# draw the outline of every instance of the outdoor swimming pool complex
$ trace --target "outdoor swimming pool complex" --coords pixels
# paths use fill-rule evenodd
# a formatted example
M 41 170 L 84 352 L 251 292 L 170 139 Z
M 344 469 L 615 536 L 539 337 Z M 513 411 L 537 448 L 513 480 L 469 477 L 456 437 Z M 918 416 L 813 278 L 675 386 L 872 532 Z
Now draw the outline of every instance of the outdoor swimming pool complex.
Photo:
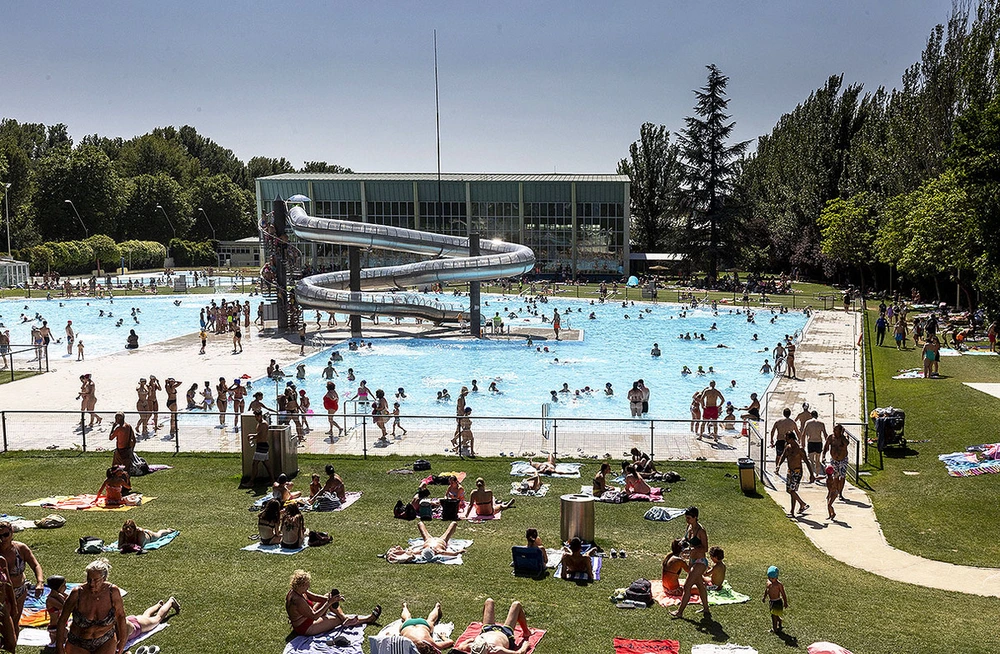
M 480 390 L 467 398 L 475 416 L 541 416 L 542 403 L 549 403 L 549 415 L 610 418 L 630 416 L 626 395 L 633 381 L 642 378 L 651 391 L 649 418 L 687 418 L 692 395 L 714 380 L 727 399 L 739 407 L 748 405 L 750 392 L 763 393 L 772 376 L 759 373 L 765 358 L 772 361 L 769 352 L 758 352 L 801 330 L 807 319 L 800 311 L 779 315 L 773 325 L 770 310 L 757 312 L 756 325 L 721 305 L 717 316 L 709 308 L 684 311 L 682 305 L 641 303 L 623 308 L 620 303 L 594 304 L 584 300 L 555 299 L 536 307 L 550 318 L 554 309 L 573 311 L 562 319 L 562 329 L 583 329 L 583 342 L 555 341 L 550 328 L 547 340 L 538 340 L 529 348 L 524 338 L 448 341 L 427 338 L 374 339 L 372 347 L 350 352 L 347 341 L 307 357 L 305 382 L 294 380 L 295 366 L 284 361 L 285 377 L 308 391 L 314 412 L 322 414 L 326 380 L 321 375 L 333 350 L 340 352 L 344 361 L 333 364 L 340 376 L 333 379 L 342 398 L 354 395 L 361 379 L 373 390 L 384 389 L 391 407 L 397 387 L 404 387 L 407 396 L 400 408 L 402 416 L 454 415 L 455 402 L 461 387 L 477 379 Z M 505 324 L 548 328 L 539 317 L 529 315 L 523 298 L 483 295 L 482 316 L 519 312 L 517 319 L 504 318 Z M 589 386 L 594 392 L 577 398 L 560 392 L 558 403 L 550 403 L 550 392 L 561 388 L 564 382 L 574 391 Z M 253 382 L 272 401 L 276 384 L 259 378 Z M 715 374 L 680 374 L 684 364 L 693 369 L 714 367 Z M 705 341 L 678 339 L 678 334 L 705 334 Z M 436 393 L 447 387 L 452 400 L 438 403 Z M 467 299 L 442 294 L 441 301 L 467 304 Z M 656 358 L 649 356 L 653 342 L 659 343 L 662 355 Z M 606 398 L 603 387 L 611 381 L 616 395 Z M 490 394 L 487 386 L 494 380 L 503 394 Z M 347 368 L 354 368 L 356 382 L 347 381 Z M 535 347 L 549 347 L 549 352 L 538 352 Z M 730 390 L 731 379 L 737 382 L 736 390 Z
M 84 340 L 86 358 L 90 358 L 123 350 L 130 329 L 135 329 L 140 338 L 140 347 L 199 331 L 199 311 L 213 301 L 219 304 L 223 298 L 229 301 L 251 301 L 251 319 L 255 318 L 260 298 L 232 293 L 215 294 L 165 295 L 161 297 L 121 296 L 112 299 L 77 298 L 65 299 L 13 299 L 0 302 L 0 323 L 10 330 L 11 344 L 24 345 L 31 343 L 31 325 L 41 327 L 41 321 L 33 320 L 37 312 L 46 320 L 53 333 L 53 339 L 62 339 L 63 343 L 50 345 L 49 354 L 50 362 L 67 356 L 65 345 L 65 328 L 67 320 L 71 320 L 78 339 Z M 133 320 L 131 310 L 137 307 L 139 324 Z M 22 324 L 21 314 L 32 320 Z M 123 321 L 120 327 L 115 327 L 119 319 Z M 177 299 L 181 305 L 173 305 Z M 76 357 L 75 347 L 72 357 Z

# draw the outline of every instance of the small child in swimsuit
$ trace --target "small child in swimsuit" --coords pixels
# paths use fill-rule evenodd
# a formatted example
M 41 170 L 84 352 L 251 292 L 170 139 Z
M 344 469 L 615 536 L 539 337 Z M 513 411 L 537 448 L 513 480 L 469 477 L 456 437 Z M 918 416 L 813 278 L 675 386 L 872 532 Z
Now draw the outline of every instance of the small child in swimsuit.
M 708 553 L 712 563 L 712 566 L 703 577 L 707 586 L 708 590 L 716 590 L 722 587 L 724 582 L 727 569 L 727 565 L 723 562 L 724 556 L 724 552 L 722 548 L 715 546 L 710 548 Z
M 57 627 L 64 603 L 67 598 L 66 589 L 66 582 L 63 576 L 54 575 L 47 578 L 45 585 L 50 591 L 46 601 L 46 609 L 49 615 L 49 622 L 48 631 L 50 642 L 47 648 L 55 648 L 57 640 Z
M 767 572 L 767 580 L 762 602 L 768 604 L 772 623 L 772 632 L 780 632 L 783 628 L 782 618 L 784 609 L 788 607 L 788 603 L 787 598 L 783 584 L 778 580 L 779 570 L 776 566 L 770 566 Z

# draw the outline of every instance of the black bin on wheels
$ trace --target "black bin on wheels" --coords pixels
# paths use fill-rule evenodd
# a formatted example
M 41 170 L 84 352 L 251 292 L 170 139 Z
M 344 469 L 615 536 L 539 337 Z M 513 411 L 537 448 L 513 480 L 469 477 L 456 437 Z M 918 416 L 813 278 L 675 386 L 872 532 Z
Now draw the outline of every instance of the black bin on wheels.
M 738 471 L 741 490 L 744 494 L 756 494 L 756 484 L 755 465 L 753 459 L 747 457 L 743 457 L 738 460 Z

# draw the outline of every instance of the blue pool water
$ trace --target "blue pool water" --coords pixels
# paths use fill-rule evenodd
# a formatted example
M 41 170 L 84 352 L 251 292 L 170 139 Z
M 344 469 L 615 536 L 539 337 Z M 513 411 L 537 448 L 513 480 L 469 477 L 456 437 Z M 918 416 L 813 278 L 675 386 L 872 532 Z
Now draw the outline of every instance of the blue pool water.
M 620 304 L 589 305 L 589 301 L 560 299 L 537 305 L 550 318 L 554 309 L 574 311 L 562 320 L 563 328 L 584 329 L 584 342 L 558 342 L 537 340 L 534 346 L 550 348 L 548 354 L 526 346 L 524 340 L 443 341 L 425 338 L 374 339 L 372 348 L 351 352 L 346 342 L 307 358 L 304 386 L 316 412 L 321 414 L 325 383 L 321 373 L 333 349 L 339 351 L 345 359 L 334 366 L 340 376 L 334 379 L 339 393 L 353 395 L 360 380 L 367 380 L 369 389 L 384 389 L 391 405 L 397 388 L 403 386 L 408 397 L 401 405 L 402 415 L 452 415 L 460 387 L 478 379 L 479 393 L 469 395 L 468 404 L 478 416 L 538 416 L 551 391 L 560 389 L 565 382 L 574 391 L 589 385 L 595 393 L 577 398 L 562 393 L 550 409 L 551 416 L 628 417 L 627 393 L 633 381 L 642 378 L 651 390 L 649 418 L 687 418 L 692 394 L 714 380 L 727 398 L 739 407 L 747 405 L 751 392 L 763 393 L 772 376 L 760 374 L 760 367 L 770 352 L 757 352 L 802 329 L 807 319 L 800 311 L 778 316 L 772 325 L 770 311 L 758 312 L 755 325 L 721 305 L 717 316 L 710 308 L 689 310 L 684 318 L 681 304 L 644 304 L 622 308 Z M 504 319 L 509 324 L 549 327 L 538 317 L 528 314 L 523 299 L 484 295 L 483 316 L 519 311 L 517 319 Z M 681 375 L 683 366 L 714 368 L 715 374 Z M 679 333 L 704 333 L 707 341 L 679 340 Z M 436 401 L 436 391 L 447 388 L 453 399 L 445 403 Z M 653 343 L 658 342 L 663 355 L 654 359 L 649 353 Z M 502 396 L 487 392 L 490 381 L 497 381 Z M 611 382 L 616 394 L 609 398 L 602 393 L 606 382 Z M 347 382 L 347 368 L 354 368 L 358 381 Z M 283 368 L 289 380 L 296 374 L 293 365 Z M 258 380 L 254 385 L 274 389 L 267 380 Z M 461 302 L 461 297 L 441 296 L 442 301 Z M 587 319 L 592 310 L 597 319 Z M 731 391 L 731 379 L 738 383 Z M 709 330 L 714 321 L 718 330 Z
M 251 300 L 252 316 L 256 316 L 256 303 L 260 300 L 247 295 L 219 293 L 215 295 L 169 295 L 161 297 L 118 297 L 113 300 L 91 298 L 10 300 L 0 301 L 0 322 L 9 330 L 12 344 L 30 344 L 31 325 L 41 326 L 41 321 L 34 320 L 36 313 L 44 317 L 56 338 L 62 339 L 63 343 L 49 346 L 50 360 L 66 356 L 65 341 L 65 328 L 67 320 L 71 320 L 78 339 L 84 341 L 87 358 L 123 350 L 130 329 L 135 329 L 140 338 L 140 347 L 199 331 L 199 311 L 213 300 L 218 304 L 224 298 L 229 301 Z M 139 309 L 137 325 L 133 319 L 131 312 L 132 307 Z M 32 320 L 26 323 L 21 322 L 22 313 Z M 180 300 L 180 306 L 174 306 L 174 300 Z M 120 318 L 123 322 L 119 328 L 116 324 Z

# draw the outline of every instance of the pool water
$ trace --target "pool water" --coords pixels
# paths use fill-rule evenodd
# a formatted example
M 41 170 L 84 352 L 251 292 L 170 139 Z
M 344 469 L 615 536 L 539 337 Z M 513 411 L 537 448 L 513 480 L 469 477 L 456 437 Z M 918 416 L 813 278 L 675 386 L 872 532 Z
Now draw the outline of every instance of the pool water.
M 70 319 L 78 340 L 84 340 L 85 355 L 89 358 L 123 350 L 130 329 L 135 329 L 140 339 L 140 347 L 195 332 L 200 329 L 199 311 L 213 301 L 219 304 L 223 298 L 229 301 L 251 301 L 252 317 L 256 316 L 256 306 L 260 299 L 247 295 L 218 293 L 214 295 L 166 295 L 162 297 L 122 296 L 112 300 L 91 298 L 3 300 L 0 304 L 0 321 L 5 329 L 10 329 L 11 344 L 31 344 L 31 325 L 41 327 L 42 321 L 34 319 L 36 313 L 41 315 L 53 332 L 53 339 L 61 339 L 61 343 L 50 345 L 49 359 L 76 357 L 75 345 L 73 355 L 67 355 L 65 347 L 65 325 Z M 138 325 L 132 318 L 131 308 L 137 308 Z M 30 318 L 29 322 L 22 323 L 21 314 Z M 178 306 L 173 305 L 175 300 L 181 301 Z M 116 326 L 120 318 L 122 326 Z
M 610 418 L 630 416 L 626 395 L 633 381 L 642 378 L 651 392 L 649 418 L 687 419 L 691 397 L 713 380 L 729 401 L 738 407 L 747 406 L 751 392 L 763 393 L 772 377 L 759 372 L 765 358 L 773 364 L 769 352 L 759 352 L 802 330 L 807 318 L 801 311 L 777 315 L 773 324 L 770 310 L 756 313 L 756 324 L 749 324 L 745 315 L 721 306 L 716 316 L 710 308 L 686 310 L 679 304 L 592 304 L 585 300 L 558 299 L 536 307 L 550 318 L 554 308 L 573 310 L 562 318 L 562 329 L 583 329 L 583 342 L 553 341 L 550 328 L 548 340 L 538 340 L 529 348 L 523 338 L 473 341 L 437 340 L 430 338 L 373 339 L 372 347 L 350 352 L 347 341 L 306 358 L 306 379 L 296 385 L 307 390 L 314 411 L 321 414 L 326 381 L 321 374 L 333 350 L 340 352 L 344 361 L 333 364 L 340 376 L 333 379 L 342 398 L 354 394 L 362 378 L 372 391 L 384 389 L 391 407 L 397 387 L 404 387 L 407 397 L 401 404 L 401 415 L 454 415 L 455 402 L 461 387 L 477 379 L 480 392 L 470 394 L 467 402 L 477 416 L 540 416 L 543 403 L 549 403 L 549 415 Z M 506 324 L 547 328 L 549 324 L 530 314 L 522 298 L 483 295 L 482 315 L 520 313 L 516 319 L 505 318 Z M 589 386 L 593 394 L 558 393 L 558 402 L 551 403 L 549 391 L 561 389 L 564 383 L 573 391 Z M 681 375 L 682 366 L 714 368 L 713 374 Z M 678 339 L 679 333 L 705 334 L 705 341 Z M 437 402 L 436 392 L 446 387 L 452 400 Z M 654 341 L 660 345 L 661 357 L 649 356 Z M 493 380 L 503 394 L 492 394 L 486 389 Z M 295 366 L 283 368 L 288 380 L 295 378 Z M 461 303 L 462 297 L 440 296 L 441 301 Z M 605 397 L 605 383 L 611 382 L 615 396 Z M 356 382 L 347 382 L 347 368 L 354 368 Z M 274 388 L 268 380 L 256 380 L 255 385 Z M 535 347 L 548 347 L 549 352 L 538 352 Z

